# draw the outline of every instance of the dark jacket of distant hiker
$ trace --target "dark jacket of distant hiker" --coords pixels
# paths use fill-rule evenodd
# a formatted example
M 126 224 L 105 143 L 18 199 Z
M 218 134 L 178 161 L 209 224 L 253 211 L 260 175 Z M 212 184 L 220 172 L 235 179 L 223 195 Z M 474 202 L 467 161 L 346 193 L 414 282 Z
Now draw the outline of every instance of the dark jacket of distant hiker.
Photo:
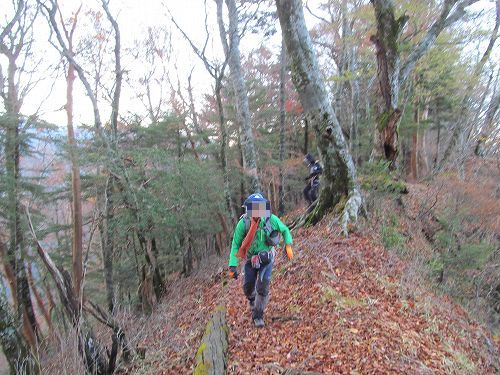
M 313 203 L 318 197 L 319 188 L 320 184 L 320 176 L 323 171 L 322 167 L 319 161 L 315 160 L 313 156 L 308 153 L 305 157 L 304 161 L 308 163 L 309 169 L 309 176 L 305 179 L 307 182 L 306 186 L 303 192 L 305 198 L 309 205 Z

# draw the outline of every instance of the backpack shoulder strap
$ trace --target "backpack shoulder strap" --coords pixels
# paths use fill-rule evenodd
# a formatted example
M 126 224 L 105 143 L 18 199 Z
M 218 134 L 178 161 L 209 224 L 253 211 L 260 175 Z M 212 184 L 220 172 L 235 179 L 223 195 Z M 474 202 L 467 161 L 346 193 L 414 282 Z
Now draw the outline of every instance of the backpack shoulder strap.
M 250 228 L 250 220 L 247 215 L 246 213 L 244 214 L 239 218 L 244 220 L 245 228 L 245 234 L 248 233 L 248 232 Z
M 265 232 L 269 234 L 270 233 L 274 230 L 273 229 L 271 223 L 270 217 L 268 217 L 265 219 L 264 228 Z M 245 214 L 241 215 L 240 219 L 243 219 L 245 224 L 245 234 L 248 233 L 248 232 L 250 228 L 250 221 L 249 217 Z
M 273 230 L 271 223 L 270 216 L 266 218 L 265 221 L 264 227 L 267 234 L 270 234 Z

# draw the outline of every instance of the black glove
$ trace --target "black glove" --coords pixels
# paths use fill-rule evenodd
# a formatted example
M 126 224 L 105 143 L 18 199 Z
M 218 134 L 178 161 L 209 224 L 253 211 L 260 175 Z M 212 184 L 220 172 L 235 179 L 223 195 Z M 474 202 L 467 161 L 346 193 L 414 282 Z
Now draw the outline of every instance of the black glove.
M 229 268 L 229 272 L 228 274 L 229 278 L 234 278 L 236 281 L 238 277 L 237 267 L 233 266 L 230 266 Z

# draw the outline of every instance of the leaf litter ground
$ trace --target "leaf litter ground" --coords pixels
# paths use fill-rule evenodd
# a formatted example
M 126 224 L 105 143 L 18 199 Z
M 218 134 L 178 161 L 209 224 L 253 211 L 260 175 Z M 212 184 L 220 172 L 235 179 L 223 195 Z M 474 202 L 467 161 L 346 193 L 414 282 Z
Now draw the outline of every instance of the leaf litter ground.
M 221 303 L 226 304 L 229 329 L 228 374 L 340 374 L 403 373 L 432 374 L 467 373 L 495 374 L 498 363 L 499 346 L 463 309 L 444 297 L 437 297 L 428 292 L 413 293 L 403 290 L 400 281 L 405 272 L 405 264 L 370 238 L 355 234 L 347 238 L 340 238 L 323 223 L 312 228 L 300 229 L 294 233 L 295 258 L 290 262 L 279 255 L 273 272 L 270 302 L 266 312 L 266 327 L 257 330 L 252 324 L 250 311 L 242 290 L 242 278 L 225 283 L 221 266 L 212 266 L 212 275 L 208 278 L 207 269 L 173 288 L 176 292 L 167 297 L 169 307 L 163 307 L 164 327 L 146 338 L 142 344 L 162 350 L 160 356 L 150 355 L 142 367 L 144 373 L 182 374 L 192 373 L 198 344 L 211 311 Z M 173 307 L 182 303 L 183 309 Z

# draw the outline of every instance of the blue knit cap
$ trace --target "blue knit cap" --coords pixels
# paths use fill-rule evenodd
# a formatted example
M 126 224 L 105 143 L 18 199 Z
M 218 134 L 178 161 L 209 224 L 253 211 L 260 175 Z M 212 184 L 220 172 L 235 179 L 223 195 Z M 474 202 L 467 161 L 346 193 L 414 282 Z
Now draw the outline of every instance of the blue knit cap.
M 270 212 L 270 202 L 260 193 L 253 193 L 244 201 L 244 205 L 247 215 L 251 217 L 269 217 L 271 213 Z

